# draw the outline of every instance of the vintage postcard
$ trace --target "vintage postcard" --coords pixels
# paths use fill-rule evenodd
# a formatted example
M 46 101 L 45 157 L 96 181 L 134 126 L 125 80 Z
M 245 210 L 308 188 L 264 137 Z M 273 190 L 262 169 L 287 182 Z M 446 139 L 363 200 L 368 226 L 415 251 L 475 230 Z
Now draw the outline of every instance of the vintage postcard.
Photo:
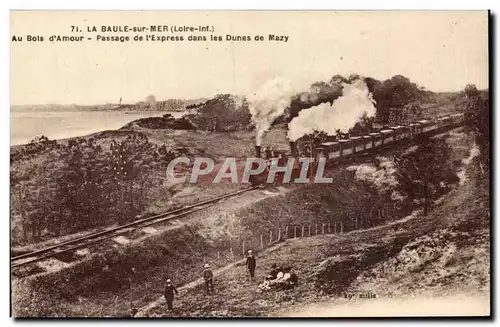
M 491 258 L 489 36 L 489 11 L 14 11 L 10 12 L 11 89 L 10 94 L 10 208 L 12 316 L 16 318 L 73 317 L 183 318 L 342 317 L 490 317 Z

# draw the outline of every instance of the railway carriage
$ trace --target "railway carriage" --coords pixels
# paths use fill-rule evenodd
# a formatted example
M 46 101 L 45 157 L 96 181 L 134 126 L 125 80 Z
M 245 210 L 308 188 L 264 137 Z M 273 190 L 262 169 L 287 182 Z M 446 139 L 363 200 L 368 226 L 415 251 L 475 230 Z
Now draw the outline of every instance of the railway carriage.
M 453 124 L 459 124 L 463 119 L 464 115 L 463 113 L 459 113 L 457 114 L 451 115 L 452 122 L 450 123 Z
M 421 120 L 417 122 L 422 125 L 421 126 L 422 128 L 421 133 L 425 133 L 433 130 L 435 125 L 430 121 L 428 120 Z
M 382 146 L 386 145 L 389 143 L 393 142 L 393 137 L 394 131 L 390 129 L 385 129 L 380 131 L 381 134 Z
M 322 144 L 322 148 L 323 146 L 325 156 L 330 159 L 334 158 L 335 152 L 337 151 L 338 143 L 339 142 L 325 142 L 323 143 Z
M 349 138 L 351 141 L 352 153 L 356 153 L 359 152 L 358 149 L 359 146 L 361 146 L 362 137 L 360 136 L 353 136 Z
M 381 144 L 381 134 L 377 132 L 375 133 L 369 133 L 370 138 L 371 136 L 372 142 L 372 148 L 375 148 Z
M 409 125 L 403 125 L 402 127 L 401 125 L 400 135 L 400 139 L 406 139 L 404 140 L 411 138 L 411 129 Z
M 422 125 L 416 122 L 414 123 L 409 124 L 410 131 L 411 137 L 415 137 L 417 135 L 421 133 Z
M 405 137 L 404 133 L 405 131 L 405 127 L 403 126 L 398 126 L 400 125 L 392 127 L 390 128 L 394 131 L 393 136 L 393 141 L 398 141 L 404 138 Z
M 448 116 L 443 116 L 445 117 L 441 117 L 436 120 L 437 127 L 439 130 L 443 130 L 448 126 L 452 124 L 452 117 Z
M 351 144 L 352 141 L 348 139 L 342 139 L 338 141 L 339 143 L 339 157 L 342 157 L 350 153 L 349 151 Z
M 365 151 L 368 149 L 370 149 L 372 146 L 372 137 L 368 135 L 365 135 L 361 138 L 363 138 L 362 143 L 363 141 L 363 147 Z

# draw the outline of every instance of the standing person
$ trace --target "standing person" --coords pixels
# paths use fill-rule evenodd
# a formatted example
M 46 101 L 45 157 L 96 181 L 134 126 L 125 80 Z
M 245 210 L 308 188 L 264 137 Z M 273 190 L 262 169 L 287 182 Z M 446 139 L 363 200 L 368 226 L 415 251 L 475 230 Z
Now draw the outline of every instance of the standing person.
M 253 255 L 252 250 L 248 250 L 248 253 L 246 261 L 246 266 L 247 268 L 251 279 L 253 279 L 255 275 L 256 261 L 255 257 Z
M 213 273 L 211 269 L 210 268 L 209 264 L 205 264 L 204 267 L 203 277 L 205 281 L 206 292 L 207 296 L 209 293 L 213 293 Z
M 174 293 L 177 294 L 179 294 L 178 290 L 176 288 L 172 283 L 170 279 L 167 279 L 166 284 L 166 286 L 164 294 L 167 304 L 168 310 L 172 310 L 173 308 Z

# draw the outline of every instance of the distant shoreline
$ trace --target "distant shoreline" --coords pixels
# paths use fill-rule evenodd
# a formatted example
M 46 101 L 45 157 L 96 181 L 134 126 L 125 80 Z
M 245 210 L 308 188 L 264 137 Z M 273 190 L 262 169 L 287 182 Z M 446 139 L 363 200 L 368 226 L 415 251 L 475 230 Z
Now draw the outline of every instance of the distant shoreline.
M 141 119 L 149 117 L 160 117 L 166 114 L 173 114 L 174 117 L 180 116 L 185 111 L 128 111 L 122 110 L 118 111 L 92 110 L 81 110 L 79 111 L 20 111 L 12 112 L 11 117 L 11 124 L 10 147 L 15 148 L 25 146 L 38 136 L 44 135 L 51 140 L 62 141 L 62 142 L 76 138 L 88 137 L 95 134 L 106 131 L 112 132 L 117 131 Z
M 84 108 L 62 108 L 64 109 L 33 106 L 25 107 L 23 106 L 19 107 L 13 106 L 10 108 L 11 112 L 121 112 L 119 113 L 127 112 L 135 113 L 150 112 L 183 112 L 187 110 L 184 108 L 174 109 L 170 109 L 167 111 L 163 109 L 134 109 L 129 107 L 109 108 L 102 107 Z
M 56 104 L 40 104 L 18 105 L 10 105 L 10 112 L 83 112 L 102 111 L 121 112 L 125 111 L 136 112 L 183 112 L 190 106 L 199 104 L 208 100 L 204 98 L 192 99 L 180 99 L 154 100 L 142 101 L 135 103 L 109 103 L 90 105 L 86 105 L 70 104 L 66 105 Z

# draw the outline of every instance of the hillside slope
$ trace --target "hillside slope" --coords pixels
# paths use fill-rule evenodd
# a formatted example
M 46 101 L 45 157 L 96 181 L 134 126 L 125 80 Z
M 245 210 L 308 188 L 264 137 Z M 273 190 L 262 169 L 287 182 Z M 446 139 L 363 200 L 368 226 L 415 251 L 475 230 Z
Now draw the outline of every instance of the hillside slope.
M 148 316 L 292 316 L 313 315 L 330 316 L 343 315 L 335 307 L 345 305 L 345 296 L 350 294 L 359 299 L 361 294 L 376 298 L 363 301 L 374 301 L 372 305 L 383 303 L 378 301 L 396 301 L 410 297 L 418 299 L 434 299 L 438 304 L 441 298 L 449 303 L 450 296 L 458 296 L 466 302 L 483 310 L 476 314 L 489 314 L 490 270 L 490 229 L 488 181 L 485 176 L 478 178 L 476 171 L 469 171 L 469 181 L 447 195 L 442 200 L 426 218 L 417 214 L 399 223 L 338 235 L 322 235 L 309 238 L 289 240 L 277 248 L 261 253 L 258 259 L 257 282 L 249 281 L 242 266 L 228 270 L 215 281 L 216 294 L 206 297 L 201 286 L 189 290 L 179 296 L 175 306 L 179 308 L 169 313 L 162 306 L 147 312 Z M 273 263 L 294 267 L 299 277 L 300 285 L 293 290 L 257 293 L 257 286 Z M 329 310 L 316 311 L 318 304 Z M 354 316 L 364 312 L 355 311 Z

